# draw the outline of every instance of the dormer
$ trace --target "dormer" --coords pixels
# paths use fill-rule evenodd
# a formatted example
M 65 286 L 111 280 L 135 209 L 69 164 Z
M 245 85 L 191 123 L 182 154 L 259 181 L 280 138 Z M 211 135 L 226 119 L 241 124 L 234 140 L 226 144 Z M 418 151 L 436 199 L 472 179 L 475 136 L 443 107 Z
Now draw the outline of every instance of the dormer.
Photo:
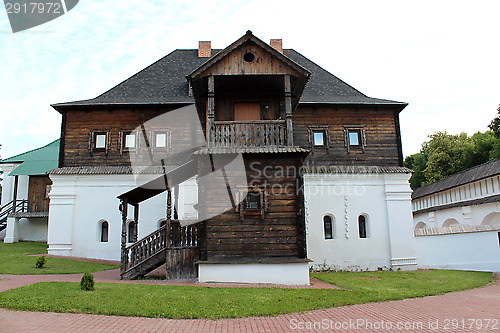
M 207 139 L 210 144 L 222 146 L 233 146 L 237 144 L 245 146 L 293 146 L 292 123 L 292 113 L 298 103 L 303 90 L 310 76 L 310 72 L 283 54 L 281 40 L 272 40 L 273 47 L 265 43 L 248 31 L 245 35 L 223 50 L 214 54 L 187 76 L 198 108 L 202 114 L 206 114 Z M 209 50 L 199 50 L 199 55 L 206 55 Z M 199 47 L 208 47 L 207 42 L 202 42 Z M 232 137 L 227 138 L 228 133 L 235 133 Z M 221 142 L 221 136 L 228 141 Z M 237 132 L 242 132 L 238 137 Z

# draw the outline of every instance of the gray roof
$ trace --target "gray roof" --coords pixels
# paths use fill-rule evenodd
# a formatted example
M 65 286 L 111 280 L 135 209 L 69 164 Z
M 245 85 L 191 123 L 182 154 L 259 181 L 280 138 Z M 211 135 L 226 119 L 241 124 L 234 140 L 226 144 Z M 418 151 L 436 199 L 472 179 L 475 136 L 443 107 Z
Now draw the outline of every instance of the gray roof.
M 431 228 L 418 228 L 414 230 L 414 236 L 433 236 L 437 235 L 458 234 L 469 233 L 482 232 L 495 231 L 500 230 L 500 226 L 492 225 L 478 225 L 474 226 L 468 225 L 453 225 L 449 227 Z
M 394 166 L 372 166 L 334 165 L 304 165 L 304 173 L 313 174 L 365 174 L 388 173 L 412 173 L 412 170 L 404 167 Z
M 186 76 L 207 61 L 207 58 L 199 58 L 196 48 L 195 49 L 176 50 L 94 99 L 55 104 L 51 105 L 58 110 L 64 107 L 69 106 L 113 105 L 128 104 L 139 105 L 158 104 L 187 104 L 195 102 L 194 97 L 189 95 L 189 89 Z M 325 70 L 293 49 L 286 49 L 283 54 L 312 73 L 303 93 L 299 103 L 355 104 L 375 104 L 396 105 L 402 110 L 407 104 L 405 103 L 368 97 Z M 217 54 L 221 50 L 212 50 L 213 55 Z
M 267 146 L 263 147 L 210 147 L 204 148 L 194 154 L 223 154 L 246 153 L 309 153 L 309 150 L 300 147 L 294 146 L 275 147 L 271 146 Z
M 94 175 L 99 174 L 103 175 L 122 174 L 133 174 L 133 168 L 130 166 L 80 166 L 76 167 L 63 167 L 54 169 L 48 172 L 52 175 Z M 140 172 L 143 174 L 163 174 L 175 168 L 167 166 L 165 167 L 157 166 L 148 166 Z
M 414 211 L 413 214 L 414 216 L 431 212 L 434 212 L 453 208 L 464 207 L 476 205 L 480 205 L 484 204 L 500 202 L 500 195 L 495 195 L 487 197 L 472 200 L 462 201 L 457 202 L 449 204 L 434 206 L 427 208 Z
M 472 168 L 452 175 L 446 178 L 416 189 L 413 191 L 412 198 L 415 199 L 425 196 L 469 183 L 492 176 L 500 174 L 500 159 L 495 159 L 495 160 L 476 166 Z

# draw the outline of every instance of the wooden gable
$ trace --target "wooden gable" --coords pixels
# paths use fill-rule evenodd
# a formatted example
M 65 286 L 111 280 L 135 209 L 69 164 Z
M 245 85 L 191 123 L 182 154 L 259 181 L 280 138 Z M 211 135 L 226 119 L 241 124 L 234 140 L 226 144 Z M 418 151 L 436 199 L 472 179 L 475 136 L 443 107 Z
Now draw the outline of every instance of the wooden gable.
M 245 35 L 229 46 L 211 58 L 206 62 L 188 75 L 188 79 L 196 79 L 212 75 L 290 75 L 307 80 L 310 76 L 310 72 L 281 53 L 256 37 L 249 31 Z

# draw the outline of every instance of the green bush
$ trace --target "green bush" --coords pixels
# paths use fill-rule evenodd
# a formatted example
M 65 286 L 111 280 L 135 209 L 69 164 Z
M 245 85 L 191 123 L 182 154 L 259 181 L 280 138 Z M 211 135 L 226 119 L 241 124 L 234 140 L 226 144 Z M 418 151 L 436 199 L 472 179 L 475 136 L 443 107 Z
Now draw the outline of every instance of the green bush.
M 94 290 L 94 276 L 90 273 L 85 273 L 82 278 L 81 281 L 80 286 L 82 290 L 87 291 Z
M 46 257 L 44 256 L 39 256 L 41 257 L 37 257 L 35 264 L 36 268 L 40 269 L 44 267 L 46 261 Z

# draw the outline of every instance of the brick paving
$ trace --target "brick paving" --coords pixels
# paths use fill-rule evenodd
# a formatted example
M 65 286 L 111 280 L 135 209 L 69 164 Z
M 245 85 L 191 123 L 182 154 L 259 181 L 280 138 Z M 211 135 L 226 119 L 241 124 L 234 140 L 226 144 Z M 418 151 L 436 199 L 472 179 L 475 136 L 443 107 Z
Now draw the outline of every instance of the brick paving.
M 437 296 L 380 303 L 362 304 L 350 306 L 282 315 L 274 317 L 262 317 L 216 320 L 178 320 L 75 314 L 66 314 L 11 311 L 0 309 L 0 333 L 19 332 L 389 332 L 393 331 L 416 332 L 500 332 L 500 280 L 496 284 L 477 289 Z M 0 291 L 41 281 L 79 281 L 81 274 L 74 275 L 32 276 L 0 276 Z M 117 271 L 95 272 L 97 282 L 116 282 Z M 166 284 L 160 281 L 135 281 L 130 283 L 145 283 Z M 178 282 L 171 283 L 200 285 L 190 281 Z

